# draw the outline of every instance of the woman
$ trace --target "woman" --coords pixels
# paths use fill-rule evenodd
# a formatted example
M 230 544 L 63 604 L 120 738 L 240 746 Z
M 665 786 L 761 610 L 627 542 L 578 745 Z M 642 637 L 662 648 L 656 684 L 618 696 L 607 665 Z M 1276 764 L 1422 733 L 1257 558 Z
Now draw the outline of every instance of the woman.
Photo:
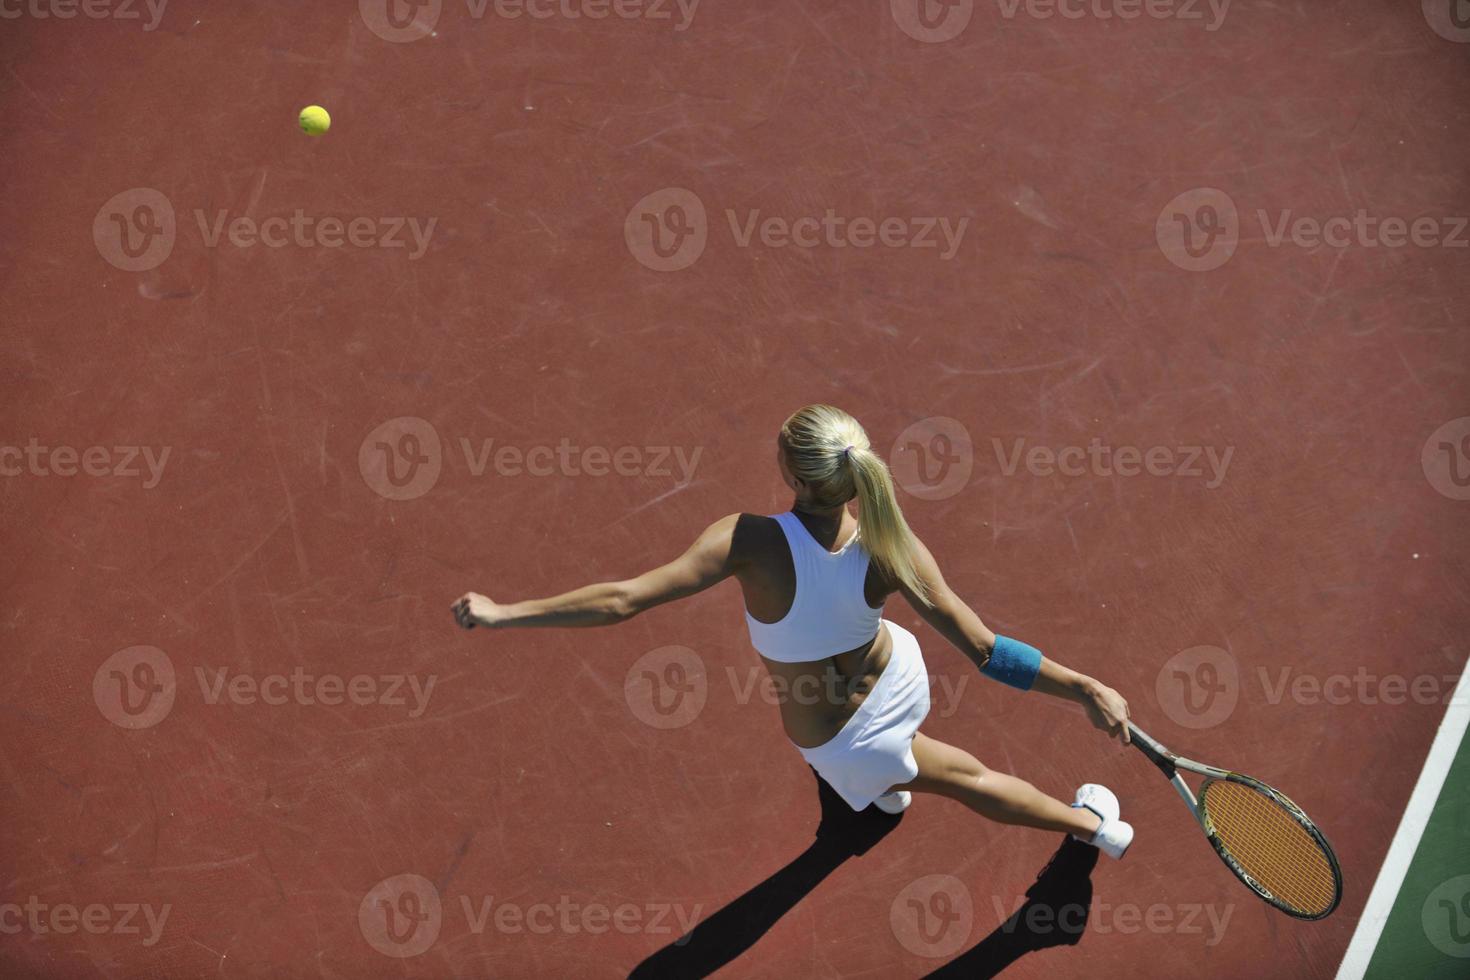
M 1103 786 L 1084 784 L 1070 807 L 1015 777 L 985 767 L 969 753 L 918 732 L 929 708 L 928 678 L 917 640 L 905 629 L 880 617 L 885 600 L 898 591 L 924 620 L 989 676 L 1024 690 L 1033 689 L 1084 705 L 1094 725 L 1127 740 L 1127 703 L 1115 690 L 1042 657 L 1034 647 L 994 634 L 948 586 L 928 549 L 912 534 L 901 513 L 887 467 L 855 418 L 832 406 L 812 404 L 787 419 L 778 438 L 777 465 L 795 497 L 791 511 L 773 517 L 733 514 L 712 524 L 680 558 L 631 580 L 593 585 L 552 598 L 503 604 L 472 592 L 453 603 L 461 627 L 598 626 L 621 622 L 657 605 L 692 595 L 734 576 L 742 588 L 750 637 L 783 697 L 779 706 L 786 733 L 800 754 L 855 811 L 872 804 L 893 814 L 909 806 L 912 790 L 949 797 L 998 822 L 1069 833 L 1120 859 L 1132 840 L 1132 827 L 1119 819 L 1118 799 Z M 858 518 L 846 508 L 856 498 Z

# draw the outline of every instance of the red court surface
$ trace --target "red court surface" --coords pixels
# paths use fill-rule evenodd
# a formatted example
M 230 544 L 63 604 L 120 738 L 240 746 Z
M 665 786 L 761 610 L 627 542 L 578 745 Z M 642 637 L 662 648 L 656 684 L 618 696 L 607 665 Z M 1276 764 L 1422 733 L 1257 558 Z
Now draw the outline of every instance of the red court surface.
M 1470 490 L 1466 102 L 1470 50 L 1449 12 L 1411 2 L 1237 3 L 1154 17 L 1055 16 L 1001 2 L 939 5 L 706 0 L 694 10 L 568 4 L 538 18 L 447 0 L 393 21 L 367 3 L 168 3 L 160 15 L 59 18 L 65 2 L 0 7 L 5 186 L 0 190 L 4 689 L 0 719 L 0 973 L 8 977 L 733 977 L 1331 977 L 1336 970 L 1467 652 Z M 788 412 L 824 400 L 854 412 L 900 474 L 907 518 L 987 622 L 1122 690 L 1141 725 L 1177 749 L 1276 783 L 1317 818 L 1338 850 L 1348 887 L 1335 916 L 1304 924 L 1266 907 L 1229 876 L 1151 765 L 1093 731 L 1076 709 L 987 682 L 900 603 L 888 615 L 918 632 L 934 680 L 928 731 L 1059 796 L 1090 779 L 1115 787 L 1139 838 L 1120 864 L 1068 847 L 1035 889 L 1059 839 L 987 823 L 949 801 L 921 797 L 901 819 L 822 812 L 817 781 L 783 736 L 730 584 L 605 631 L 460 633 L 448 605 L 470 588 L 510 601 L 633 574 L 674 555 L 721 514 L 785 510 L 773 439 Z M 1088 909 L 1085 929 L 1003 924 L 1033 890 L 1033 905 Z M 334 115 L 326 137 L 297 132 L 296 111 L 316 102 Z

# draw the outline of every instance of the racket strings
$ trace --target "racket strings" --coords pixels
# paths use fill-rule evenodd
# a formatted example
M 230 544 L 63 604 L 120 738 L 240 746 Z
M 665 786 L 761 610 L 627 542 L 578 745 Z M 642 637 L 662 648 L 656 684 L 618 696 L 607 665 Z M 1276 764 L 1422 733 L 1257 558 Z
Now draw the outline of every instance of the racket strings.
M 1221 845 L 1242 870 L 1277 898 L 1305 914 L 1321 914 L 1331 907 L 1337 894 L 1337 881 L 1331 862 L 1316 839 L 1279 803 L 1248 785 L 1211 780 L 1201 790 L 1201 803 Z

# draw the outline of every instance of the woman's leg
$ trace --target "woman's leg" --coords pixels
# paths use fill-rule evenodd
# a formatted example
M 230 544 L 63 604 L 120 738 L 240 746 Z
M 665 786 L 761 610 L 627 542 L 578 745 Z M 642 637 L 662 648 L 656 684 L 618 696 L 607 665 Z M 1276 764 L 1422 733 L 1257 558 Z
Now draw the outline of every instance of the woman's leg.
M 963 803 L 979 814 L 998 822 L 1076 834 L 1084 840 L 1090 839 L 1099 825 L 1099 818 L 1089 810 L 1072 807 L 1043 793 L 1025 781 L 987 768 L 968 752 L 918 733 L 913 739 L 913 750 L 920 772 L 915 779 L 894 789 L 937 794 Z

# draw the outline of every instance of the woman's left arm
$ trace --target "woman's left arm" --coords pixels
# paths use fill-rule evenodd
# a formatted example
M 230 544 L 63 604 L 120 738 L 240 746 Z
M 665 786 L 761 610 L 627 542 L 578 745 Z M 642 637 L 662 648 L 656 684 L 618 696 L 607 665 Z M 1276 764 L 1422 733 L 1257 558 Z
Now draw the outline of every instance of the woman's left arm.
M 559 627 L 588 627 L 618 624 L 652 607 L 701 592 L 734 574 L 733 541 L 738 514 L 725 517 L 709 526 L 679 558 L 630 580 L 593 584 L 558 596 L 506 604 L 498 603 L 479 593 L 468 593 L 453 603 L 453 613 L 462 628 Z

